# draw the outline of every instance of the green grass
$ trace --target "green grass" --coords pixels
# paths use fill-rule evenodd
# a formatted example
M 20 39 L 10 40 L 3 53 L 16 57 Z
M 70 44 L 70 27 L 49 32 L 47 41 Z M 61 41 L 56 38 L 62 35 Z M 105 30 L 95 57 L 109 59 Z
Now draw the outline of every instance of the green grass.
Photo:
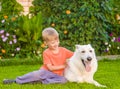
M 10 84 L 6 85 L 2 84 L 2 80 L 5 78 L 9 78 L 12 79 L 16 78 L 16 77 L 32 71 L 39 69 L 40 65 L 39 64 L 33 65 L 27 65 L 23 64 L 25 65 L 20 65 L 4 66 L 0 66 L 0 89 L 106 89 L 106 88 L 99 88 L 91 84 L 83 83 L 74 83 L 58 84 L 46 84 L 48 85 L 42 84 L 25 84 L 21 85 L 17 84 Z M 114 60 L 110 61 L 112 60 L 107 61 L 109 60 L 105 60 L 103 61 L 98 61 L 99 67 L 98 65 L 98 70 L 95 74 L 94 79 L 98 81 L 98 82 L 107 86 L 107 88 L 108 89 L 120 89 L 120 60 Z

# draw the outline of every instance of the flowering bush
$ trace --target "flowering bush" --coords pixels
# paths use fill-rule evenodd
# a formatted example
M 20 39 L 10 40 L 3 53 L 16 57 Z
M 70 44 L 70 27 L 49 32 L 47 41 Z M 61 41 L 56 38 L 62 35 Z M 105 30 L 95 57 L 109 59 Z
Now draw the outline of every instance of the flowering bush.
M 16 35 L 13 35 L 9 33 L 4 30 L 0 30 L 0 58 L 14 57 L 18 52 L 19 54 L 20 48 L 19 43 L 17 43 L 17 40 Z
M 120 54 L 120 36 L 116 37 L 115 37 L 111 32 L 110 37 L 111 35 L 110 40 L 109 42 L 105 42 L 106 49 L 104 50 L 104 54 L 110 55 L 119 54 Z
M 41 27 L 42 21 L 42 17 L 40 12 L 39 14 L 30 18 L 28 17 L 30 16 L 8 16 L 6 15 L 1 17 L 0 20 L 1 21 L 0 28 L 0 58 L 15 57 L 32 57 L 32 56 L 40 54 L 43 48 L 44 48 L 42 42 L 41 38 L 41 34 L 42 26 Z M 41 44 L 41 48 L 40 46 Z
M 120 26 L 120 15 L 118 13 L 114 16 L 116 16 L 115 20 L 116 18 L 116 24 L 114 24 L 114 29 L 109 35 L 110 39 L 109 37 L 109 41 L 105 42 L 105 46 L 106 48 L 102 51 L 104 51 L 103 54 L 106 55 L 106 54 L 109 55 L 113 55 L 118 54 L 119 56 L 120 52 L 120 30 L 119 32 Z
M 2 58 L 15 57 L 17 53 L 18 55 L 20 50 L 20 45 L 18 41 L 17 37 L 15 33 L 17 26 L 17 20 L 18 22 L 17 17 L 19 16 L 8 16 L 6 15 L 2 16 L 1 14 L 0 20 L 0 24 L 1 22 L 0 27 L 0 58 Z
M 77 44 L 86 44 L 90 43 L 95 49 L 97 54 L 101 55 L 102 54 L 119 54 L 120 52 L 120 30 L 119 32 L 120 26 L 120 15 L 116 13 L 116 17 L 117 23 L 114 22 L 116 22 L 114 18 L 113 9 L 111 4 L 112 4 L 111 0 L 91 0 L 87 1 L 81 0 L 76 1 L 66 0 L 34 0 L 33 2 L 33 6 L 30 11 L 32 12 L 31 18 L 28 17 L 30 16 L 22 16 L 16 15 L 10 11 L 6 11 L 6 5 L 3 9 L 2 14 L 0 14 L 0 60 L 1 58 L 14 57 L 31 57 L 35 55 L 41 55 L 42 51 L 46 46 L 42 42 L 41 37 L 41 33 L 43 28 L 51 26 L 55 28 L 60 34 L 61 45 L 64 46 L 69 49 L 74 50 L 74 45 Z M 42 12 L 42 14 L 40 13 L 38 12 Z M 11 13 L 6 13 L 9 12 Z

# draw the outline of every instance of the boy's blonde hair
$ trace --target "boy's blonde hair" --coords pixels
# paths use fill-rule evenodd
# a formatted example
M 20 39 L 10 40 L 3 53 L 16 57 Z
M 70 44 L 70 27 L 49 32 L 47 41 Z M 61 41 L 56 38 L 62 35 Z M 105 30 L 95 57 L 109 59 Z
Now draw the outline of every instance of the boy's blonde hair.
M 48 41 L 50 38 L 51 37 L 55 37 L 53 36 L 59 37 L 59 35 L 57 31 L 53 28 L 51 27 L 47 27 L 49 28 L 45 28 L 42 32 L 42 37 L 44 41 Z

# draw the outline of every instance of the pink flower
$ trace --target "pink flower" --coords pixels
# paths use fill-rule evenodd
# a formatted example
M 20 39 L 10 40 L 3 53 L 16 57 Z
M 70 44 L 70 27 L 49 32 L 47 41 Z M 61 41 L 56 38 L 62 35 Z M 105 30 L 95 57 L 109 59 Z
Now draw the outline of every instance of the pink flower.
M 9 44 L 12 44 L 14 42 L 10 41 L 9 40 Z
M 6 20 L 2 20 L 1 23 L 4 23 L 5 21 Z
M 9 36 L 11 34 L 7 33 L 6 32 L 6 36 Z
M 120 37 L 118 37 L 118 42 L 120 42 Z
M 4 41 L 2 42 L 6 42 L 8 38 L 6 37 L 5 36 L 2 40 Z
M 0 30 L 0 34 L 3 34 L 4 32 L 4 30 Z
M 3 35 L 1 35 L 1 38 L 4 39 L 6 37 Z
M 120 42 L 120 37 L 119 37 L 115 39 L 116 42 Z
M 113 36 L 112 32 L 111 34 L 110 32 L 109 36 Z
M 17 39 L 13 39 L 13 42 L 16 43 L 17 43 Z
M 16 35 L 13 35 L 13 38 L 16 38 Z
M 17 46 L 16 51 L 20 51 L 20 48 L 18 47 Z

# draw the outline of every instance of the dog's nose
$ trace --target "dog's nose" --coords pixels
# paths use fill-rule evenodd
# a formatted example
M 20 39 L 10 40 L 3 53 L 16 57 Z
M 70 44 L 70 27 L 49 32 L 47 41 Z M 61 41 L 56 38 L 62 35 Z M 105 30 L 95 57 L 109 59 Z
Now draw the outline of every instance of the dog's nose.
M 90 61 L 93 59 L 91 57 L 87 57 L 87 60 Z

